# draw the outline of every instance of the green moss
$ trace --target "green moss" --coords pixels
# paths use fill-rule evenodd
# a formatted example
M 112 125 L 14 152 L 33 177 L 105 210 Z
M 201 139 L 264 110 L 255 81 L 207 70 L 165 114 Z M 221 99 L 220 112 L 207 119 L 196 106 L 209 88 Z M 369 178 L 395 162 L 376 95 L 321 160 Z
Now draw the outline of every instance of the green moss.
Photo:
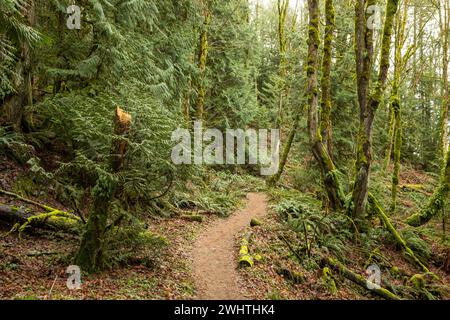
M 337 289 L 336 284 L 333 278 L 331 271 L 328 267 L 324 267 L 322 271 L 322 280 L 324 285 L 329 291 L 332 295 L 336 295 L 337 293 Z

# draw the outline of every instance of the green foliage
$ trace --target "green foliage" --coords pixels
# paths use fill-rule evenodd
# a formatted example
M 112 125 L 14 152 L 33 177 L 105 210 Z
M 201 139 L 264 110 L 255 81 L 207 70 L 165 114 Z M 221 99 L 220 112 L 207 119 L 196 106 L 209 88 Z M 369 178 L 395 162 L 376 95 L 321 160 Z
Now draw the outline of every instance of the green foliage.
M 162 254 L 163 250 L 169 245 L 168 241 L 163 237 L 159 236 L 148 231 L 146 225 L 135 217 L 117 208 L 113 210 L 112 218 L 117 221 L 118 216 L 122 218 L 120 225 L 113 225 L 107 231 L 104 243 L 104 259 L 105 267 L 110 268 L 138 263 L 151 267 Z
M 225 217 L 232 213 L 245 195 L 249 192 L 261 190 L 265 187 L 262 180 L 252 176 L 234 174 L 218 171 L 210 171 L 206 178 L 196 180 L 195 186 L 186 192 L 177 192 L 175 196 L 174 203 L 177 208 L 184 210 L 199 210 Z
M 18 57 L 16 47 L 21 43 L 35 44 L 40 38 L 39 33 L 28 25 L 27 24 L 23 13 L 28 9 L 30 4 L 28 0 L 5 0 L 0 3 L 0 100 L 2 100 L 6 95 L 15 91 L 15 87 L 12 78 L 18 76 L 15 72 L 14 64 Z
M 431 255 L 432 254 L 431 247 L 426 241 L 422 239 L 417 231 L 410 228 L 406 228 L 401 231 L 401 235 L 407 244 L 415 254 L 418 258 L 425 262 L 430 261 Z
M 343 258 L 346 250 L 345 241 L 353 237 L 352 228 L 352 224 L 348 217 L 340 214 L 330 215 L 326 215 L 318 209 L 321 207 L 317 205 L 317 200 L 311 200 L 307 202 L 307 198 L 300 197 L 281 201 L 274 206 L 274 210 L 282 216 L 291 229 L 297 233 L 301 244 L 299 250 L 304 253 L 309 257 L 311 257 L 313 250 L 325 251 L 326 253 L 331 252 L 337 256 Z

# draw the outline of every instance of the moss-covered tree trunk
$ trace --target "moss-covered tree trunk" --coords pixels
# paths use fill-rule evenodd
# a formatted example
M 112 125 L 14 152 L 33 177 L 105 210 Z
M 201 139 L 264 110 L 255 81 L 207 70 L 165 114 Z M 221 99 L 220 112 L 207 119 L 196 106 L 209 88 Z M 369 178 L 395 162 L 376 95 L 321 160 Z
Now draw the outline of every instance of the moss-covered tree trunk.
M 113 189 L 105 176 L 98 179 L 97 184 L 92 193 L 94 199 L 92 208 L 89 217 L 76 258 L 75 262 L 83 271 L 90 272 L 95 272 L 101 270 L 104 266 L 103 242 L 107 225 L 109 204 L 113 193 Z
M 373 92 L 369 97 L 370 85 L 370 77 L 372 69 L 373 59 L 373 31 L 367 25 L 368 17 L 366 11 L 366 6 L 375 5 L 375 0 L 357 0 L 356 8 L 355 29 L 355 41 L 356 63 L 358 90 L 358 97 L 360 109 L 360 121 L 357 141 L 356 170 L 352 197 L 353 203 L 353 216 L 357 218 L 363 217 L 366 207 L 367 202 L 369 178 L 372 159 L 372 143 L 373 125 L 376 112 L 382 100 L 385 89 L 390 62 L 391 42 L 391 37 L 394 19 L 398 6 L 398 0 L 388 0 L 386 6 L 386 15 L 382 39 L 381 54 L 378 78 Z
M 111 174 L 105 174 L 98 178 L 96 185 L 92 190 L 93 204 L 82 240 L 76 258 L 76 264 L 83 270 L 90 272 L 95 272 L 104 268 L 104 246 L 105 232 L 107 228 L 108 217 L 110 202 L 114 195 L 116 188 L 116 184 Z M 117 173 L 123 168 L 128 145 L 126 140 L 116 140 L 112 142 L 111 155 L 111 172 Z M 129 132 L 131 124 L 131 116 L 117 107 L 114 122 L 114 135 L 125 137 Z
M 450 5 L 448 0 L 443 0 L 443 6 L 440 7 L 440 18 L 442 45 L 443 54 L 442 61 L 442 77 L 443 81 L 442 86 L 442 104 L 440 122 L 440 149 L 441 157 L 445 162 L 445 157 L 448 147 L 448 141 L 449 137 L 448 132 L 448 126 L 449 98 L 449 88 L 448 75 L 449 53 L 449 45 L 448 45 L 450 34 L 449 30 L 450 18 Z
M 286 34 L 286 21 L 289 4 L 289 0 L 278 0 L 278 29 L 279 51 L 279 63 L 278 67 L 279 79 L 278 108 L 275 124 L 275 128 L 279 129 L 281 127 L 284 104 L 288 97 L 288 91 L 286 86 L 287 68 L 287 59 L 286 57 L 288 44 Z M 293 127 L 290 132 L 287 139 L 284 143 L 283 150 L 280 159 L 280 164 L 277 173 L 268 179 L 268 184 L 271 186 L 275 185 L 279 180 L 283 172 L 298 128 L 299 118 L 299 112 L 295 117 Z
M 405 31 L 408 12 L 408 0 L 405 0 L 403 13 L 400 12 L 397 14 L 396 25 L 395 54 L 394 63 L 395 66 L 391 97 L 391 110 L 393 114 L 393 142 L 394 164 L 394 168 L 392 176 L 392 181 L 391 192 L 392 198 L 390 211 L 393 215 L 396 212 L 397 196 L 400 175 L 402 139 L 401 102 L 399 89 L 401 74 L 404 63 L 406 63 L 402 53 L 405 41 Z
M 279 83 L 278 104 L 278 110 L 275 125 L 277 129 L 281 127 L 284 104 L 287 98 L 286 82 L 287 70 L 287 57 L 286 59 L 287 50 L 286 23 L 287 14 L 289 5 L 289 0 L 278 0 L 278 29 L 279 51 L 279 63 L 278 67 L 279 79 L 280 85 Z
M 309 19 L 308 36 L 307 78 L 307 84 L 306 95 L 308 103 L 308 127 L 310 144 L 313 154 L 319 165 L 324 183 L 325 190 L 327 194 L 328 202 L 329 207 L 335 210 L 341 208 L 344 203 L 344 195 L 340 183 L 336 174 L 337 170 L 323 142 L 321 134 L 321 128 L 319 120 L 318 103 L 318 81 L 319 59 L 318 49 L 320 44 L 319 31 L 319 5 L 317 0 L 308 0 Z M 326 50 L 331 50 L 331 48 L 326 48 Z M 328 10 L 327 15 L 331 14 Z M 327 45 L 331 45 L 330 41 Z
M 335 12 L 333 2 L 333 0 L 326 0 L 326 23 L 324 40 L 324 44 L 322 64 L 322 77 L 321 82 L 322 90 L 320 119 L 321 123 L 321 134 L 324 146 L 326 145 L 329 156 L 333 159 L 332 140 L 332 132 L 331 113 L 332 109 L 331 92 L 331 79 L 332 57 L 332 51 L 333 35 L 335 27 Z
M 385 154 L 385 158 L 383 166 L 383 173 L 386 174 L 388 170 L 390 163 L 392 155 L 392 151 L 394 136 L 394 132 L 395 118 L 394 113 L 390 104 L 388 115 L 389 113 L 389 121 L 388 138 L 386 150 Z
M 204 111 L 206 92 L 206 69 L 208 53 L 208 30 L 211 20 L 211 14 L 209 8 L 209 0 L 204 0 L 203 3 L 204 8 L 203 11 L 204 20 L 203 27 L 200 34 L 199 45 L 198 62 L 199 76 L 197 88 L 196 111 L 196 116 L 198 120 L 202 120 L 204 117 Z

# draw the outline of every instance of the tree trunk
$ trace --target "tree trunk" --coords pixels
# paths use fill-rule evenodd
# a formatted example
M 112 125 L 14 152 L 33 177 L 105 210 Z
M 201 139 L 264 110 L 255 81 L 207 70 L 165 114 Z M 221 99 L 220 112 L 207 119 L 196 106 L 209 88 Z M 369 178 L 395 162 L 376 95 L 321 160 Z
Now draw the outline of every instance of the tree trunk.
M 390 220 L 379 203 L 373 195 L 369 194 L 369 203 L 372 209 L 378 215 L 380 219 L 383 223 L 386 228 L 394 237 L 396 241 L 404 250 L 407 255 L 426 273 L 430 272 L 426 266 L 417 258 L 412 250 L 408 246 L 406 242 L 392 224 Z
M 286 56 L 287 50 L 286 25 L 286 21 L 287 13 L 289 5 L 289 0 L 278 0 L 278 29 L 279 51 L 279 74 L 280 80 L 278 102 L 278 109 L 275 127 L 278 128 L 277 129 L 281 127 L 282 119 L 282 115 L 284 107 L 285 100 L 287 99 L 286 90 L 287 62 Z
M 321 169 L 321 173 L 330 208 L 334 210 L 341 208 L 344 203 L 344 195 L 337 174 L 337 170 L 327 150 L 327 148 L 323 143 L 320 128 L 318 106 L 318 72 L 319 66 L 318 51 L 320 43 L 319 34 L 319 6 L 317 0 L 308 0 L 309 14 L 309 30 L 308 47 L 307 70 L 307 88 L 306 93 L 308 104 L 308 126 L 310 146 L 314 156 L 318 163 Z
M 72 214 L 55 209 L 46 213 L 42 213 L 34 212 L 28 209 L 23 209 L 13 206 L 0 203 L 0 220 L 15 224 L 14 225 L 13 229 L 21 232 L 29 227 L 46 229 L 60 231 L 64 231 L 70 233 L 77 233 L 77 229 L 80 225 L 80 219 L 76 216 Z
M 333 0 L 326 0 L 326 23 L 324 39 L 324 44 L 322 64 L 322 77 L 321 84 L 322 88 L 321 109 L 321 134 L 323 143 L 327 148 L 328 153 L 331 159 L 333 158 L 332 149 L 332 133 L 331 112 L 332 108 L 331 95 L 331 78 L 332 56 L 332 49 L 333 35 L 335 27 L 335 12 L 333 2 Z
M 448 44 L 450 35 L 449 36 L 450 13 L 450 5 L 448 0 L 444 0 L 443 8 L 439 7 L 443 12 L 443 14 L 440 13 L 441 27 L 442 40 L 443 56 L 442 60 L 443 66 L 442 72 L 443 82 L 442 89 L 443 93 L 442 102 L 441 116 L 440 123 L 440 153 L 444 163 L 445 161 L 445 156 L 447 152 L 448 146 L 448 128 L 449 96 L 448 68 L 449 60 L 449 48 Z
M 90 213 L 85 232 L 84 232 L 78 253 L 76 257 L 76 264 L 84 270 L 88 272 L 95 272 L 104 268 L 104 258 L 103 243 L 107 226 L 109 206 L 115 192 L 115 183 L 111 177 L 105 174 L 99 177 L 96 185 L 92 191 L 94 202 Z M 113 141 L 111 154 L 112 158 L 111 165 L 112 172 L 118 173 L 124 166 L 125 155 L 128 146 L 125 140 Z M 129 132 L 131 124 L 131 116 L 117 106 L 114 121 L 114 135 L 125 137 Z
M 20 58 L 16 65 L 16 73 L 14 82 L 14 86 L 17 93 L 12 94 L 5 102 L 5 105 L 7 121 L 12 127 L 14 131 L 18 132 L 22 131 L 22 122 L 25 106 L 31 106 L 33 103 L 33 92 L 32 73 L 33 67 L 31 45 L 25 40 L 20 40 Z M 28 3 L 23 14 L 27 21 L 29 27 L 34 27 L 36 19 L 35 10 L 35 0 L 28 1 Z
M 368 186 L 372 157 L 372 142 L 373 124 L 376 112 L 382 99 L 384 93 L 390 62 L 391 40 L 394 18 L 397 11 L 399 0 L 388 0 L 386 6 L 386 14 L 382 42 L 379 74 L 374 93 L 368 98 L 371 70 L 372 70 L 373 48 L 373 31 L 367 28 L 367 19 L 365 11 L 365 4 L 370 5 L 376 4 L 374 0 L 358 0 L 356 7 L 356 26 L 355 31 L 356 47 L 357 80 L 358 82 L 358 97 L 360 109 L 360 121 L 357 146 L 356 172 L 352 197 L 353 203 L 353 216 L 357 218 L 362 218 L 365 212 L 368 193 Z
M 198 63 L 199 73 L 198 86 L 197 88 L 198 92 L 196 104 L 196 112 L 197 120 L 203 120 L 204 116 L 204 110 L 206 91 L 205 83 L 206 79 L 206 68 L 208 52 L 208 30 L 211 20 L 211 14 L 209 8 L 208 0 L 204 0 L 203 4 L 204 6 L 204 18 L 203 29 L 200 34 L 199 47 Z
M 393 129 L 393 142 L 394 164 L 394 168 L 392 176 L 392 183 L 391 192 L 392 200 L 390 210 L 391 214 L 396 214 L 397 194 L 400 177 L 400 166 L 402 141 L 401 104 L 399 89 L 403 65 L 407 63 L 407 62 L 402 53 L 405 41 L 405 31 L 408 13 L 408 0 L 405 0 L 403 13 L 399 12 L 397 15 L 396 23 L 397 25 L 396 29 L 395 52 L 395 66 L 391 97 L 391 108 L 393 115 L 394 124 Z

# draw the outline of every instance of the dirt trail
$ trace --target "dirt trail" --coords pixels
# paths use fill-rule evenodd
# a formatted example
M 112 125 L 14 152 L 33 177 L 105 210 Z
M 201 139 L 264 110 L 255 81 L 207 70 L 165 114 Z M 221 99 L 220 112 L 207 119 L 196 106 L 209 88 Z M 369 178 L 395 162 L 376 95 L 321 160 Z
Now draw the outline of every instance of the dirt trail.
M 236 269 L 237 265 L 234 254 L 235 249 L 234 244 L 236 234 L 248 225 L 253 217 L 261 217 L 267 214 L 267 200 L 265 194 L 257 193 L 248 193 L 246 207 L 238 211 L 225 220 L 221 219 L 215 221 L 205 230 L 200 234 L 193 247 L 193 269 L 195 280 L 195 284 L 198 290 L 197 298 L 208 300 L 231 300 L 244 299 L 248 298 L 241 292 L 239 284 L 239 275 Z

